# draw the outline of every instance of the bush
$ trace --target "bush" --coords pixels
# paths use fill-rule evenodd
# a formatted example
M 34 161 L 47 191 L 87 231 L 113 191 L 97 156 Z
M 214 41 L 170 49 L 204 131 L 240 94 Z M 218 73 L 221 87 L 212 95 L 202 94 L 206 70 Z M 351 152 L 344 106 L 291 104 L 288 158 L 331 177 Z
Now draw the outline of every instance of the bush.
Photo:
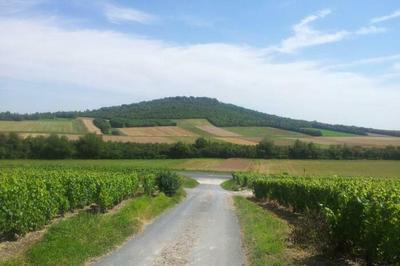
M 179 176 L 175 173 L 169 171 L 165 171 L 160 173 L 157 177 L 157 184 L 160 191 L 164 193 L 168 196 L 172 196 L 176 194 L 176 193 L 179 189 L 181 185 L 181 180 Z

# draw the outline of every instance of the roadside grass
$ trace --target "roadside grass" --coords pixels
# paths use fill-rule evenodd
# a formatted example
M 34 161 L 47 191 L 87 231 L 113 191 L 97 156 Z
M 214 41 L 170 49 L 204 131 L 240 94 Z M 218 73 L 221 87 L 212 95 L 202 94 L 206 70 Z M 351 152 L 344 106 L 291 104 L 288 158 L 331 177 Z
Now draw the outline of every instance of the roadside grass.
M 190 177 L 184 176 L 180 177 L 182 178 L 182 186 L 185 188 L 194 188 L 199 185 L 199 182 L 196 180 Z
M 180 190 L 174 197 L 168 197 L 162 194 L 152 198 L 147 196 L 142 196 L 128 201 L 120 208 L 105 214 L 94 214 L 87 211 L 82 211 L 76 216 L 64 220 L 49 227 L 49 229 L 41 240 L 27 249 L 23 254 L 4 263 L 0 264 L 1 266 L 22 265 L 82 265 L 90 259 L 96 257 L 103 255 L 124 242 L 127 238 L 140 230 L 145 223 L 161 213 L 168 208 L 179 202 L 184 195 L 184 191 Z
M 232 191 L 238 191 L 240 187 L 233 179 L 228 179 L 230 180 L 227 180 L 221 183 L 221 187 L 225 189 L 225 190 Z
M 271 213 L 266 211 L 261 207 L 245 198 L 240 196 L 235 196 L 234 201 L 242 231 L 244 243 L 250 265 L 254 266 L 281 265 L 291 265 L 291 260 L 285 255 L 286 246 L 285 242 L 290 233 L 289 225 L 284 220 L 280 219 Z

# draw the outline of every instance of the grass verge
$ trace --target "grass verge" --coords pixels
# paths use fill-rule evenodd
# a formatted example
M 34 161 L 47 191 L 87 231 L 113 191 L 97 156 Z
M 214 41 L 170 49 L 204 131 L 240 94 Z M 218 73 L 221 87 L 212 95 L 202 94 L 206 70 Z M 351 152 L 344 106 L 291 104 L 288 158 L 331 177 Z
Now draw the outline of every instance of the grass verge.
M 184 191 L 182 190 L 173 197 L 168 197 L 162 194 L 152 198 L 144 196 L 131 200 L 120 208 L 107 214 L 93 214 L 86 211 L 83 211 L 78 215 L 60 222 L 51 226 L 41 241 L 38 242 L 26 250 L 22 255 L 2 263 L 1 266 L 10 265 L 82 265 L 91 258 L 99 256 L 104 254 L 121 244 L 130 236 L 139 231 L 145 222 L 150 220 L 178 202 L 184 197 Z
M 267 212 L 255 203 L 243 197 L 235 196 L 234 199 L 235 205 L 242 231 L 247 254 L 250 265 L 291 265 L 289 259 L 285 257 L 286 241 L 290 232 L 288 224 L 271 213 Z
M 225 190 L 232 191 L 238 191 L 240 187 L 233 179 L 228 179 L 230 180 L 227 180 L 221 183 L 221 187 L 225 189 Z
M 195 188 L 198 184 L 199 186 L 199 182 L 196 180 L 190 177 L 184 176 L 180 177 L 182 178 L 182 186 L 185 188 Z

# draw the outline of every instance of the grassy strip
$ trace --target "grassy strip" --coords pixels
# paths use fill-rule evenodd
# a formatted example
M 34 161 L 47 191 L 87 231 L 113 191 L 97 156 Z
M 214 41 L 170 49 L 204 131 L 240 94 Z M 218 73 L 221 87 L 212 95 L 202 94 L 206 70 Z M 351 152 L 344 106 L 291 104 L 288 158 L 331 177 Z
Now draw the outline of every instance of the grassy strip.
M 185 188 L 195 188 L 198 184 L 199 186 L 199 182 L 196 180 L 190 177 L 184 176 L 182 176 L 182 186 Z
M 244 242 L 247 252 L 250 265 L 291 265 L 290 261 L 285 256 L 285 248 L 286 250 L 285 240 L 288 236 L 289 232 L 288 224 L 283 221 L 261 207 L 245 198 L 239 196 L 235 196 L 234 199 L 236 210 L 244 237 Z
M 125 239 L 140 230 L 144 222 L 149 220 L 163 212 L 163 211 L 179 202 L 184 195 L 184 191 L 181 191 L 173 197 L 167 197 L 163 193 L 154 198 L 143 196 L 132 200 L 118 210 L 107 214 L 93 214 L 86 212 L 82 212 L 78 215 L 60 222 L 50 227 L 48 231 L 44 236 L 42 240 L 30 247 L 23 255 L 12 259 L 0 265 L 10 265 L 82 265 L 89 259 L 106 253 L 124 242 Z
M 233 179 L 228 179 L 230 180 L 227 180 L 222 183 L 221 182 L 221 187 L 225 189 L 225 190 L 232 191 L 238 191 L 240 187 Z

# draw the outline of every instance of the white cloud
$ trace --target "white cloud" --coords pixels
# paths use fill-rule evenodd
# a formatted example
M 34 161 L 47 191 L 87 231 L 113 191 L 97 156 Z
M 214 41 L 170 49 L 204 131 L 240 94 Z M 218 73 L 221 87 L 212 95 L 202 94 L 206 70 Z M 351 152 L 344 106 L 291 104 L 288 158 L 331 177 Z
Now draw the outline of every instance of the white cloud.
M 331 13 L 330 9 L 326 9 L 320 11 L 313 15 L 306 17 L 293 27 L 294 35 L 282 41 L 279 47 L 275 47 L 277 51 L 285 53 L 292 53 L 299 49 L 306 47 L 311 46 L 319 45 L 339 41 L 346 37 L 349 33 L 346 31 L 339 31 L 331 33 L 324 33 L 314 29 L 309 25 L 314 21 L 325 17 Z
M 303 61 L 287 63 L 272 62 L 261 56 L 260 50 L 250 47 L 217 43 L 185 45 L 177 45 L 116 32 L 86 29 L 78 30 L 70 30 L 54 25 L 52 21 L 0 19 L 0 80 L 9 80 L 12 89 L 12 80 L 23 81 L 28 84 L 46 84 L 46 90 L 64 88 L 63 93 L 70 95 L 76 92 L 79 99 L 79 88 L 84 88 L 99 92 L 104 91 L 104 99 L 93 99 L 93 102 L 105 102 L 112 94 L 127 95 L 125 103 L 141 100 L 177 95 L 189 95 L 215 97 L 221 100 L 275 114 L 311 120 L 387 128 L 400 128 L 400 110 L 398 106 L 400 99 L 399 86 L 382 85 L 379 80 L 353 73 L 346 73 L 323 70 L 318 62 Z M 0 107 L 7 101 L 7 97 L 0 97 Z M 44 93 L 45 87 L 42 92 L 39 85 L 35 87 L 37 94 Z M 69 88 L 76 88 L 75 92 Z
M 341 41 L 351 36 L 358 35 L 363 35 L 381 33 L 386 31 L 386 28 L 373 26 L 363 27 L 357 30 L 353 31 L 346 30 L 342 30 L 331 32 L 325 32 L 314 29 L 311 25 L 311 23 L 317 20 L 325 17 L 331 13 L 331 10 L 327 9 L 319 11 L 315 14 L 308 16 L 303 19 L 297 24 L 293 26 L 293 30 L 294 34 L 290 37 L 283 40 L 279 46 L 270 47 L 266 49 L 266 53 L 271 52 L 277 51 L 283 53 L 293 53 L 300 49 L 313 46 L 337 42 Z
M 365 35 L 370 34 L 383 33 L 387 31 L 387 29 L 383 27 L 369 26 L 365 27 L 362 27 L 356 31 L 354 33 L 358 35 Z
M 384 16 L 372 18 L 370 22 L 373 24 L 379 23 L 390 20 L 400 17 L 400 10 L 397 10 L 395 11 L 390 14 Z
M 136 9 L 118 6 L 111 4 L 107 4 L 105 5 L 104 6 L 104 12 L 106 17 L 110 22 L 118 24 L 120 23 L 127 22 L 133 22 L 145 24 L 150 24 L 158 20 L 158 17 L 154 15 Z

